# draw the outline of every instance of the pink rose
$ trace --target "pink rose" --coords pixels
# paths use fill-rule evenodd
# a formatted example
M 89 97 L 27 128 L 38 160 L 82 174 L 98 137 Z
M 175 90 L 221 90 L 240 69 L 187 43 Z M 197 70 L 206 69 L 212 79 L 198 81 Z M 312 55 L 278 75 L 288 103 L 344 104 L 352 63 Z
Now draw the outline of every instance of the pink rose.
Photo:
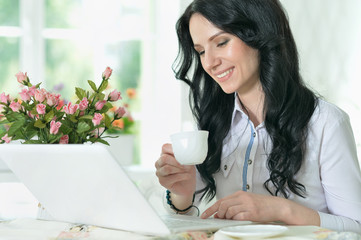
M 102 114 L 98 113 L 95 113 L 93 118 L 92 121 L 94 125 L 95 126 L 96 126 L 100 125 L 101 121 L 103 118 Z
M 112 69 L 109 67 L 107 67 L 103 73 L 103 77 L 105 80 L 109 79 L 112 73 Z
M 10 99 L 9 95 L 5 95 L 4 91 L 3 93 L 0 94 L 0 102 L 5 103 L 7 104 L 10 100 Z
M 125 108 L 123 107 L 119 107 L 114 113 L 114 117 L 119 119 L 119 118 L 123 117 L 126 112 Z
M 86 97 L 84 97 L 79 104 L 79 108 L 81 111 L 85 111 L 83 110 L 87 109 L 89 103 Z
M 102 128 L 98 128 L 92 131 L 93 136 L 96 138 L 97 138 L 104 132 L 105 128 L 101 127 Z
M 28 113 L 28 116 L 33 119 L 35 118 L 35 115 L 31 114 L 30 110 Z
M 114 90 L 109 94 L 108 99 L 110 101 L 117 101 L 123 98 L 121 98 L 121 93 L 116 90 Z
M 7 143 L 10 143 L 11 139 L 11 137 L 8 137 L 8 134 L 5 134 L 1 139 Z
M 36 101 L 41 102 L 43 102 L 46 98 L 46 94 L 47 94 L 45 89 L 37 89 L 36 91 L 35 89 L 35 94 L 34 96 Z
M 56 106 L 58 105 L 60 100 L 60 96 L 59 94 L 47 93 L 46 96 L 47 104 L 50 106 Z
M 59 144 L 68 144 L 69 140 L 69 136 L 67 135 L 63 135 L 60 139 Z
M 28 81 L 27 73 L 23 74 L 25 73 L 18 71 L 20 72 L 15 75 L 17 79 L 18 82 L 22 84 L 23 84 Z
M 62 124 L 61 122 L 57 122 L 53 120 L 50 122 L 50 134 L 54 134 L 54 135 L 58 133 L 59 129 L 60 128 Z
M 63 108 L 66 113 L 71 115 L 75 113 L 79 107 L 79 105 L 77 104 L 72 105 L 72 104 L 70 101 L 67 106 L 66 104 Z
M 35 95 L 35 93 L 37 90 L 36 86 L 33 86 L 29 88 L 28 93 L 31 97 L 34 97 Z
M 105 100 L 100 100 L 102 101 L 98 101 L 95 105 L 95 109 L 97 110 L 101 110 L 104 106 L 107 101 Z
M 46 110 L 46 105 L 42 104 L 37 104 L 36 106 L 36 110 L 38 113 L 39 114 L 45 114 Z
M 19 112 L 19 111 L 21 108 L 21 104 L 18 102 L 14 102 L 14 101 L 10 103 L 9 107 L 15 112 Z
M 31 95 L 30 97 L 29 93 L 27 89 L 22 89 L 22 90 L 19 94 L 22 100 L 26 102 L 30 101 L 31 99 Z

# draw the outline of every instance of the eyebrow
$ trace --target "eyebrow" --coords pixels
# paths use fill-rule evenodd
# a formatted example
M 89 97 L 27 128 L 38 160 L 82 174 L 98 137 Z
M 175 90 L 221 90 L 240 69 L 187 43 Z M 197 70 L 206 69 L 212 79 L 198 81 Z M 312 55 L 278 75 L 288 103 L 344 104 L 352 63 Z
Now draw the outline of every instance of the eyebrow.
M 208 40 L 209 43 L 211 41 L 218 36 L 227 33 L 225 31 L 221 31 L 211 36 Z M 201 45 L 199 44 L 194 44 L 194 47 L 201 47 Z

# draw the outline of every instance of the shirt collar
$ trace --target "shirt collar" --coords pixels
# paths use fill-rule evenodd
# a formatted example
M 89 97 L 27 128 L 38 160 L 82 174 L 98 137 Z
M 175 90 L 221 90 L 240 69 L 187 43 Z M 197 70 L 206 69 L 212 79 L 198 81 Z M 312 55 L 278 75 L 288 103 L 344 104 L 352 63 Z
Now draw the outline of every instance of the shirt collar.
M 238 97 L 237 92 L 235 92 L 235 100 L 234 107 L 235 105 L 232 116 L 231 128 L 234 129 L 236 128 L 233 128 L 237 125 L 237 121 L 239 121 L 241 120 L 237 118 L 244 118 L 248 121 L 249 120 L 248 116 L 243 110 L 242 104 L 241 103 Z M 257 130 L 264 127 L 264 121 L 255 128 Z M 239 115 L 240 115 L 240 117 L 236 116 Z

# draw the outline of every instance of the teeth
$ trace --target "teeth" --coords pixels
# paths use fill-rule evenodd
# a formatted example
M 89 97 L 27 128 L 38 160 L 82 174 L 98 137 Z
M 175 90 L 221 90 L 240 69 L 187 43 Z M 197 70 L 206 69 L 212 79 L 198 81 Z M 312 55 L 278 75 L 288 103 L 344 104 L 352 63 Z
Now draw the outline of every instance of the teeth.
M 232 69 L 231 69 L 227 71 L 222 73 L 222 74 L 217 75 L 218 78 L 222 78 L 226 76 L 234 70 Z

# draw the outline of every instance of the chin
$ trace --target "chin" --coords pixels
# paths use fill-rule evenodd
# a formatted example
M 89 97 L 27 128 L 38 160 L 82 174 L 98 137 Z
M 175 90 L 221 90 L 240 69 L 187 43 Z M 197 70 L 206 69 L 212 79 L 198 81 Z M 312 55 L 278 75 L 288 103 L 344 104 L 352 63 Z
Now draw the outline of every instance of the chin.
M 232 94 L 236 92 L 236 90 L 232 88 L 223 87 L 221 86 L 222 89 L 224 93 L 228 94 Z

